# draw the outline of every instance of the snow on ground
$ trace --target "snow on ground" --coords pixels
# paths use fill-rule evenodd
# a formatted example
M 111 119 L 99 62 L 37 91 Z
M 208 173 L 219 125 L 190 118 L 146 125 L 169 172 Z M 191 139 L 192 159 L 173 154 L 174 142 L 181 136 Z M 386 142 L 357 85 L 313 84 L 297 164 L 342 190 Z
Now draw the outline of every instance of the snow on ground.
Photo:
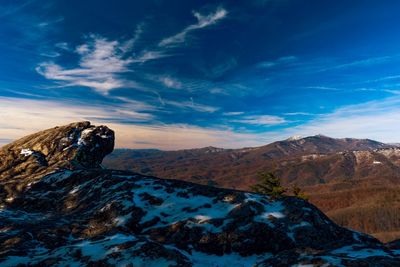
M 223 256 L 214 255 L 193 251 L 190 257 L 192 264 L 193 262 L 193 267 L 202 267 L 206 266 L 211 267 L 230 267 L 234 266 L 237 267 L 244 267 L 253 266 L 257 263 L 263 260 L 270 258 L 273 254 L 253 255 L 248 257 L 244 257 L 236 253 L 226 254 Z
M 185 227 L 201 226 L 203 231 L 210 233 L 220 233 L 228 223 L 234 220 L 230 214 L 234 209 L 243 207 L 251 209 L 255 214 L 251 221 L 267 224 L 271 227 L 281 227 L 275 222 L 283 222 L 288 215 L 283 201 L 279 200 L 274 200 L 262 195 L 250 193 L 244 193 L 237 201 L 234 194 L 223 194 L 214 196 L 209 194 L 203 194 L 189 185 L 180 187 L 169 181 L 161 181 L 154 178 L 135 175 L 113 175 L 114 181 L 108 178 L 96 180 L 90 179 L 84 182 L 70 184 L 64 180 L 72 177 L 73 172 L 66 170 L 43 177 L 42 182 L 48 183 L 55 187 L 55 193 L 63 189 L 58 186 L 61 181 L 64 187 L 65 195 L 69 197 L 79 197 L 81 202 L 86 203 L 91 194 L 97 194 L 102 197 L 98 202 L 92 203 L 91 210 L 86 214 L 101 212 L 116 211 L 106 224 L 122 229 L 127 230 L 126 224 L 131 218 L 133 207 L 142 209 L 146 212 L 139 222 L 143 224 L 159 217 L 159 221 L 145 229 L 170 226 L 178 222 L 185 222 Z M 113 232 L 108 235 L 100 235 L 95 238 L 70 237 L 67 244 L 53 250 L 49 250 L 43 247 L 40 242 L 35 243 L 29 254 L 35 255 L 34 259 L 28 256 L 10 256 L 0 265 L 5 266 L 14 266 L 18 264 L 34 264 L 48 258 L 55 257 L 60 260 L 58 266 L 82 266 L 86 260 L 96 261 L 106 259 L 108 263 L 118 266 L 123 266 L 131 262 L 135 266 L 151 267 L 156 266 L 168 266 L 175 263 L 163 258 L 142 258 L 141 247 L 152 242 L 146 234 L 139 235 L 123 232 Z M 222 255 L 213 255 L 198 251 L 191 246 L 186 250 L 178 249 L 179 245 L 173 244 L 162 244 L 163 247 L 184 256 L 196 267 L 208 266 L 212 267 L 249 266 L 259 263 L 273 256 L 267 252 L 261 255 L 243 256 L 236 253 L 229 253 Z M 383 250 L 363 248 L 352 245 L 331 251 L 321 258 L 337 266 L 342 266 L 340 258 L 361 259 L 373 256 L 392 257 Z M 17 223 L 26 220 L 39 223 L 46 218 L 44 214 L 40 214 L 0 210 L 0 218 Z M 304 227 L 313 227 L 312 222 L 308 221 L 300 221 L 289 225 L 285 229 L 287 236 L 296 242 L 294 233 Z M 222 224 L 216 227 L 213 223 L 213 219 L 223 219 Z M 14 229 L 2 228 L 0 230 L 6 234 Z M 303 207 L 304 212 L 314 212 L 309 207 Z M 292 267 L 305 267 L 313 265 L 297 264 Z M 48 192 L 41 192 L 40 198 L 45 198 Z M 241 225 L 240 232 L 251 224 Z M 354 239 L 358 241 L 358 233 L 354 232 Z M 307 259 L 309 255 L 302 255 L 302 259 Z M 77 253 L 82 256 L 76 258 Z
M 225 218 L 231 210 L 238 206 L 237 205 L 224 202 L 213 203 L 213 198 L 200 195 L 193 195 L 191 192 L 184 189 L 177 189 L 168 194 L 166 188 L 160 188 L 160 185 L 153 185 L 145 180 L 135 182 L 141 187 L 133 190 L 132 191 L 134 195 L 132 202 L 129 201 L 125 201 L 125 205 L 129 207 L 134 205 L 147 211 L 146 215 L 142 218 L 142 222 L 150 221 L 156 217 L 162 218 L 162 220 L 158 226 L 173 224 L 177 222 L 192 219 L 196 220 L 199 224 L 205 224 L 209 219 Z M 144 193 L 146 193 L 163 201 L 161 205 L 152 205 L 142 197 Z
M 391 257 L 391 255 L 380 249 L 375 249 L 365 248 L 354 245 L 350 246 L 346 246 L 332 251 L 329 253 L 336 255 L 345 255 L 351 258 L 365 258 L 377 256 L 382 256 Z

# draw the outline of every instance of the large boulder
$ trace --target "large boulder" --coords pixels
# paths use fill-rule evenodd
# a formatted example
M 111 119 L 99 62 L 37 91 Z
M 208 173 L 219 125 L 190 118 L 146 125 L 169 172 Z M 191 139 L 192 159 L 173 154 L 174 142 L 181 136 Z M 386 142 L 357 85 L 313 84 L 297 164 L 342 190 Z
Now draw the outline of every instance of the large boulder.
M 57 127 L 45 130 L 22 138 L 10 144 L 4 146 L 0 148 L 0 180 L 2 184 L 0 188 L 0 195 L 3 201 L 8 198 L 12 198 L 16 193 L 24 191 L 22 190 L 41 177 L 54 171 L 60 169 L 98 168 L 105 156 L 113 151 L 114 145 L 114 132 L 105 126 L 93 126 L 87 121 Z

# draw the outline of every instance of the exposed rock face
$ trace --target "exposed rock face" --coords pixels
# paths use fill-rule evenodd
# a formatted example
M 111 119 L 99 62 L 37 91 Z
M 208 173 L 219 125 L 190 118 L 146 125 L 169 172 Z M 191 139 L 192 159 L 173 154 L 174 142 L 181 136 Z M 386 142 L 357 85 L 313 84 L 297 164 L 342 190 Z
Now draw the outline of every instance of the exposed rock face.
M 209 187 L 176 180 L 168 180 L 122 171 L 95 169 L 102 160 L 92 152 L 106 154 L 113 147 L 113 132 L 105 127 L 92 127 L 73 124 L 58 128 L 62 133 L 56 134 L 56 129 L 50 130 L 57 143 L 72 132 L 64 129 L 79 129 L 79 138 L 61 145 L 60 153 L 67 153 L 58 166 L 49 155 L 59 155 L 54 152 L 45 152 L 33 143 L 27 148 L 17 145 L 7 146 L 16 149 L 32 149 L 23 151 L 38 166 L 31 174 L 36 178 L 6 201 L 0 211 L 0 266 L 211 266 L 297 266 L 309 264 L 316 266 L 400 266 L 395 250 L 390 250 L 374 238 L 339 227 L 312 205 L 300 199 L 287 197 L 274 201 L 265 196 L 239 191 Z M 20 170 L 19 176 L 3 175 L 0 185 L 4 186 L 10 178 L 18 186 L 31 176 Z M 69 154 L 67 147 L 76 145 L 77 152 Z M 87 148 L 79 150 L 82 138 Z M 50 167 L 56 169 L 49 173 L 43 170 Z M 36 151 L 42 153 L 44 157 L 34 156 Z M 17 158 L 22 155 L 13 153 Z M 33 135 L 40 141 L 39 135 Z M 47 165 L 42 164 L 45 158 Z
M 105 126 L 93 126 L 88 122 L 79 122 L 46 130 L 27 136 L 0 148 L 0 181 L 4 188 L 0 192 L 1 196 L 5 199 L 12 196 L 20 191 L 29 184 L 39 179 L 44 175 L 61 168 L 73 169 L 86 168 L 98 168 L 104 157 L 113 151 L 114 145 L 114 132 Z

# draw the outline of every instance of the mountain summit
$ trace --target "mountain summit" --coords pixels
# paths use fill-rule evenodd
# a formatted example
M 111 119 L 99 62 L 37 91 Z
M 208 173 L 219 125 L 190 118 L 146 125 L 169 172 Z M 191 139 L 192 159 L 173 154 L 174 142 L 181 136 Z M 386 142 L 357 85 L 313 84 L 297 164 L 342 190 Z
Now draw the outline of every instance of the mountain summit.
M 214 188 L 176 180 L 166 180 L 125 171 L 108 170 L 100 168 L 101 159 L 113 150 L 114 132 L 104 126 L 94 127 L 87 121 L 51 129 L 23 138 L 1 149 L 0 189 L 2 196 L 2 204 L 0 212 L 0 266 L 7 266 L 244 266 L 298 266 L 310 264 L 316 266 L 400 266 L 396 250 L 390 250 L 377 240 L 367 235 L 339 227 L 312 205 L 301 199 L 289 197 L 274 200 L 265 196 L 242 191 Z

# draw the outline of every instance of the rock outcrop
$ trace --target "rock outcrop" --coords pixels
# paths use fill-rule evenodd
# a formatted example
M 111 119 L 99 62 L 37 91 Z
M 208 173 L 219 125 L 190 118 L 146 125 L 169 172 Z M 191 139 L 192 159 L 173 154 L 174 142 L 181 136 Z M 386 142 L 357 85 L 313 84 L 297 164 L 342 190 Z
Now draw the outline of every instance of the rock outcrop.
M 308 264 L 315 266 L 400 266 L 397 251 L 386 248 L 382 243 L 367 235 L 339 227 L 312 205 L 301 199 L 290 197 L 274 200 L 265 196 L 241 191 L 209 187 L 176 180 L 166 180 L 125 171 L 109 170 L 98 168 L 102 157 L 113 149 L 113 132 L 105 127 L 91 127 L 89 123 L 78 123 L 45 131 L 20 140 L 2 149 L 2 156 L 8 159 L 7 167 L 0 172 L 0 185 L 4 188 L 11 180 L 18 189 L 11 198 L 7 195 L 0 211 L 0 266 L 7 266 L 304 266 Z M 12 156 L 19 171 L 14 175 L 10 174 L 13 166 Z M 35 156 L 34 152 L 39 152 L 44 156 Z M 68 137 L 77 128 L 73 138 Z
M 1 184 L 0 191 L 0 195 L 3 200 L 12 197 L 22 191 L 29 185 L 47 174 L 59 169 L 99 168 L 102 161 L 105 156 L 113 151 L 114 145 L 114 132 L 105 126 L 93 126 L 88 122 L 79 122 L 46 130 L 27 136 L 0 148 L 0 180 Z

